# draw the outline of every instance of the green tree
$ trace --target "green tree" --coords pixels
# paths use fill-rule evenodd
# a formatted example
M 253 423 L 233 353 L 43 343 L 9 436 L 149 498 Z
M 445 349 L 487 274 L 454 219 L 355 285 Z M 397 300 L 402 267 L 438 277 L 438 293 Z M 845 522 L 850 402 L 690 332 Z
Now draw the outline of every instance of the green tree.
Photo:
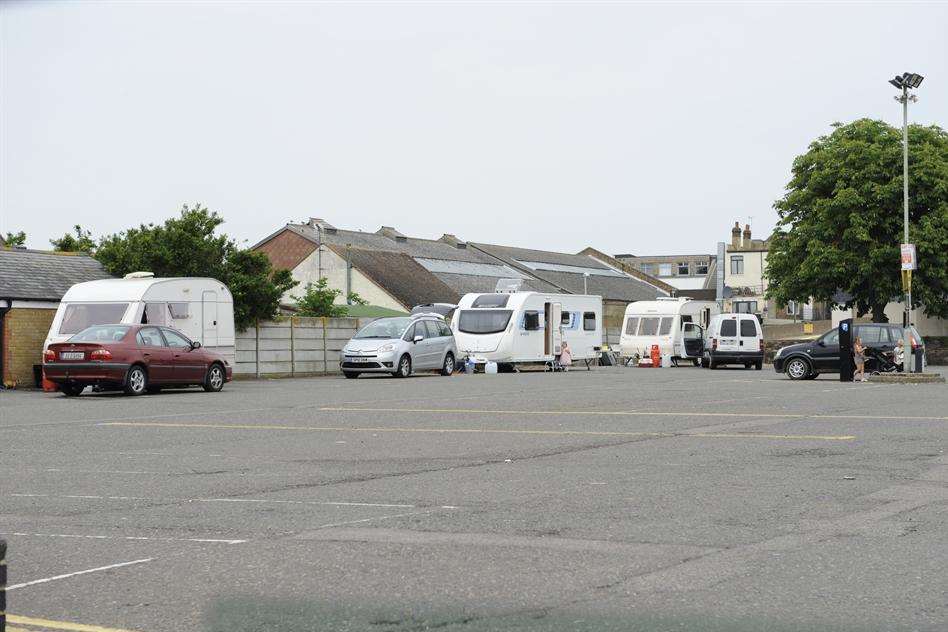
M 16 233 L 7 232 L 2 238 L 2 246 L 4 247 L 11 248 L 15 246 L 20 246 L 24 245 L 27 238 L 25 231 L 20 231 Z
M 216 278 L 228 286 L 233 296 L 235 325 L 239 331 L 245 329 L 256 321 L 271 318 L 277 314 L 281 295 L 297 284 L 288 270 L 274 270 L 268 257 L 263 253 L 241 249 L 226 234 L 217 234 L 216 230 L 225 221 L 217 214 L 198 204 L 191 207 L 183 206 L 178 217 L 170 218 L 160 225 L 148 224 L 102 238 L 94 255 L 112 275 L 120 276 L 135 271 L 151 271 L 158 277 L 195 276 Z
M 828 302 L 839 289 L 854 297 L 845 307 L 856 307 L 859 316 L 870 312 L 875 322 L 885 322 L 884 305 L 901 296 L 899 245 L 903 239 L 901 131 L 881 121 L 863 119 L 844 125 L 835 123 L 833 132 L 814 141 L 806 153 L 794 159 L 791 178 L 785 196 L 774 204 L 780 218 L 771 240 L 765 275 L 769 282 L 768 295 L 780 302 L 804 301 L 811 297 Z M 939 127 L 914 125 L 909 128 L 910 241 L 916 244 L 920 266 L 913 276 L 913 305 L 923 305 L 927 314 L 948 318 L 948 134 Z
M 68 233 L 64 234 L 61 238 L 50 240 L 51 245 L 53 245 L 55 251 L 64 252 L 79 252 L 92 253 L 95 249 L 95 244 L 90 231 L 84 230 L 78 224 L 73 227 L 75 235 Z
M 328 282 L 326 278 L 321 278 L 315 283 L 306 283 L 303 296 L 292 296 L 297 302 L 297 312 L 300 316 L 315 317 L 343 317 L 348 315 L 348 305 L 335 304 L 335 299 L 342 294 L 341 290 L 328 287 Z M 365 305 L 366 301 L 354 292 L 350 292 L 347 297 L 349 304 Z

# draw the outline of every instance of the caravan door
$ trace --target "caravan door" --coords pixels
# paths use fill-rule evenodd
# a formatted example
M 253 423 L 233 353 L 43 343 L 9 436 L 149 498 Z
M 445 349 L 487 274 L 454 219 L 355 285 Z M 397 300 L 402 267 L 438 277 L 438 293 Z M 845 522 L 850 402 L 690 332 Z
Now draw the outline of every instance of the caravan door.
M 562 332 L 561 325 L 562 307 L 562 303 L 548 303 L 544 303 L 544 347 L 543 351 L 545 356 L 554 356 L 560 353 L 562 341 Z
M 202 344 L 206 347 L 214 347 L 218 346 L 218 316 L 217 293 L 213 291 L 204 291 L 202 297 Z

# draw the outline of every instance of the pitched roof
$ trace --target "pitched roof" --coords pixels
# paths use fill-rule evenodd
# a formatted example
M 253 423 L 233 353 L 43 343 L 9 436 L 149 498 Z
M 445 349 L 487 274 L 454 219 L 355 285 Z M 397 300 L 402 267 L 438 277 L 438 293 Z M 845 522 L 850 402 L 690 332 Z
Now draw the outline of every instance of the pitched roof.
M 671 295 L 670 291 L 662 288 L 663 283 L 649 277 L 647 281 L 603 262 L 587 254 L 570 254 L 477 243 L 472 246 L 531 274 L 569 293 L 599 295 L 606 300 L 633 301 L 654 299 L 658 296 Z
M 368 277 L 400 303 L 408 309 L 420 304 L 440 302 L 452 303 L 456 304 L 460 298 L 459 294 L 423 267 L 410 256 L 403 253 L 357 248 L 350 248 L 347 253 L 352 266 Z M 335 245 L 327 246 L 344 259 L 347 255 L 346 248 Z
M 99 262 L 89 256 L 70 253 L 56 253 L 45 251 L 10 249 L 0 249 L 0 298 L 45 301 L 59 301 L 68 289 L 76 283 L 111 278 Z

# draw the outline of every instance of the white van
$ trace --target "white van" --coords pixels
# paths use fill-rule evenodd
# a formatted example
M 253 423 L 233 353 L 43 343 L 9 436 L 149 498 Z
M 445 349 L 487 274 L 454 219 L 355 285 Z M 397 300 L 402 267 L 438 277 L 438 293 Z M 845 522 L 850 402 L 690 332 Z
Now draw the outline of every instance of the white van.
M 704 333 L 708 327 L 712 318 L 720 312 L 717 302 L 693 300 L 688 297 L 660 297 L 653 301 L 636 301 L 626 306 L 619 348 L 621 357 L 630 358 L 634 356 L 645 357 L 649 355 L 653 345 L 658 345 L 662 356 L 670 356 L 674 365 L 681 359 L 691 360 L 696 366 L 702 358 Z
M 220 354 L 233 364 L 235 360 L 235 333 L 233 315 L 233 299 L 227 287 L 216 279 L 187 277 L 175 278 L 154 278 L 151 273 L 132 273 L 121 279 L 105 279 L 76 284 L 65 293 L 54 317 L 44 345 L 44 350 L 49 344 L 67 341 L 71 336 L 88 327 L 101 324 L 132 324 L 147 323 L 172 327 L 181 331 L 192 340 L 201 342 L 203 347 Z
M 728 364 L 742 364 L 747 368 L 753 367 L 758 370 L 762 369 L 764 353 L 763 348 L 763 334 L 760 322 L 756 315 L 745 313 L 729 313 L 716 315 L 712 320 L 705 337 L 705 347 L 701 363 L 705 367 L 713 369 Z
M 459 355 L 470 357 L 477 364 L 492 361 L 507 367 L 522 363 L 550 363 L 560 353 L 562 341 L 568 341 L 574 362 L 596 360 L 601 354 L 603 336 L 601 296 L 562 294 L 551 294 L 529 291 L 477 293 L 466 294 L 460 301 L 451 323 Z

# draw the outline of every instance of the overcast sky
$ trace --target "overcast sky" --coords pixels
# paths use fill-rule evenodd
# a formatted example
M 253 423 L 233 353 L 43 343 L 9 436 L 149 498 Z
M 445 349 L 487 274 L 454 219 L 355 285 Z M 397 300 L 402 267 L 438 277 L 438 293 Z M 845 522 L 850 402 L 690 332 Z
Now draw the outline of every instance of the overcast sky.
M 767 235 L 777 219 L 771 204 L 782 195 L 793 158 L 834 122 L 869 116 L 900 124 L 901 112 L 887 79 L 908 69 L 927 77 L 909 114 L 914 122 L 948 124 L 948 4 L 361 3 L 47 2 L 1 3 L 0 60 L 0 232 L 26 230 L 30 246 L 42 248 L 76 222 L 100 235 L 174 215 L 183 203 L 200 202 L 224 215 L 226 232 L 251 244 L 288 222 L 316 215 L 341 228 L 372 231 L 389 224 L 412 236 L 436 238 L 447 231 L 467 240 L 568 251 L 591 245 L 611 253 L 661 254 L 712 252 L 735 220 L 752 221 L 755 238 Z

